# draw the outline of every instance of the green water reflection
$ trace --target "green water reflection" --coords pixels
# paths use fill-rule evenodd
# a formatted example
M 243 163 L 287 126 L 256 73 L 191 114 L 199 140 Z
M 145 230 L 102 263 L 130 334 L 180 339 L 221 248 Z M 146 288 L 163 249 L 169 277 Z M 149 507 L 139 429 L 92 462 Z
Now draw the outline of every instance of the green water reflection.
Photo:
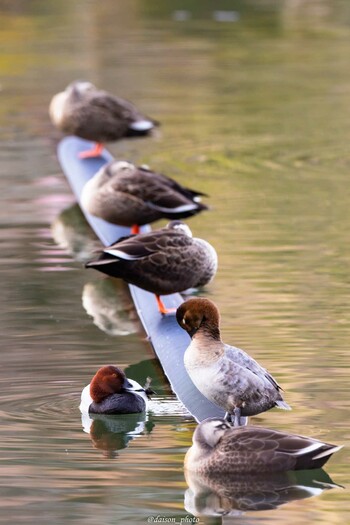
M 82 304 L 82 295 L 109 297 L 110 291 L 99 277 L 83 272 L 82 262 L 86 256 L 83 225 L 77 244 L 72 244 L 66 220 L 78 221 L 74 211 L 64 213 L 73 201 L 54 155 L 59 136 L 48 120 L 47 109 L 51 96 L 75 78 L 85 78 L 136 103 L 146 113 L 163 122 L 156 138 L 110 145 L 113 155 L 152 167 L 210 195 L 211 211 L 190 220 L 193 233 L 210 241 L 219 253 L 219 271 L 207 294 L 221 307 L 224 340 L 242 347 L 266 366 L 284 387 L 286 401 L 294 407 L 291 413 L 272 411 L 255 418 L 255 423 L 347 445 L 326 467 L 333 481 L 346 487 L 328 490 L 318 497 L 292 501 L 274 510 L 247 513 L 248 522 L 318 523 L 333 524 L 349 522 L 349 402 L 350 282 L 349 211 L 350 67 L 350 4 L 344 0 L 226 0 L 210 1 L 131 0 L 124 2 L 1 0 L 0 5 L 0 136 L 2 141 L 0 190 L 3 203 L 0 208 L 2 283 L 0 378 L 2 387 L 2 511 L 0 521 L 20 523 L 146 523 L 148 516 L 186 517 L 184 498 L 187 489 L 182 464 L 195 425 L 172 397 L 165 379 L 155 364 L 149 345 L 138 333 L 130 310 L 124 335 L 111 335 L 115 325 L 106 312 L 101 320 Z M 133 378 L 143 380 L 139 364 L 146 361 L 154 375 L 159 398 L 151 417 L 152 429 L 128 441 L 113 459 L 107 458 L 82 429 L 78 407 L 80 391 L 100 364 L 114 362 L 130 370 Z M 69 236 L 63 249 L 51 239 L 55 228 Z M 234 21 L 219 22 L 213 10 L 235 12 Z M 96 240 L 89 238 L 88 251 Z

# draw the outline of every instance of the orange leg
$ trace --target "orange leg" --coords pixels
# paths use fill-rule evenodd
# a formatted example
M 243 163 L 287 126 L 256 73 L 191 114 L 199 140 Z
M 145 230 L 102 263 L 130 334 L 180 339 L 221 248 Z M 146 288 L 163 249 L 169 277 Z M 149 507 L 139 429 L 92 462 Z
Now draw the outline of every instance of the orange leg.
M 102 152 L 104 147 L 102 143 L 95 143 L 95 146 L 90 150 L 83 151 L 79 153 L 78 157 L 81 159 L 92 158 L 101 156 Z
M 139 225 L 136 224 L 131 227 L 131 235 L 135 235 L 140 233 L 140 229 Z
M 177 309 L 175 308 L 169 308 L 171 309 L 166 308 L 163 302 L 160 297 L 161 296 L 155 295 L 158 307 L 159 312 L 164 315 L 166 314 L 175 313 Z

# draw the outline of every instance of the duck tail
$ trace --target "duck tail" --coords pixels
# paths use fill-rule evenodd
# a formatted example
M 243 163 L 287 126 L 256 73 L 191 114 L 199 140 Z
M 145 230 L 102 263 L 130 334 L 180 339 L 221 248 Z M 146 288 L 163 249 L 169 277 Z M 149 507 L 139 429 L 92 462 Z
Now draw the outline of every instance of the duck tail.
M 154 128 L 160 125 L 159 122 L 150 119 L 144 118 L 145 119 L 140 119 L 133 122 L 129 124 L 129 127 L 127 132 L 127 136 L 130 137 L 140 137 L 145 136 L 151 133 Z
M 275 404 L 276 407 L 280 409 L 287 410 L 292 410 L 292 408 L 283 400 L 277 400 Z
M 181 205 L 176 207 L 170 208 L 160 206 L 150 202 L 147 202 L 147 204 L 150 208 L 155 210 L 161 213 L 166 217 L 171 220 L 179 220 L 190 217 L 196 214 L 201 211 L 208 209 L 208 206 L 200 202 L 193 201 L 190 203 Z
M 299 452 L 300 456 L 297 460 L 296 468 L 297 470 L 312 469 L 316 469 L 320 468 L 329 460 L 331 456 L 342 448 L 342 446 L 337 446 L 329 444 L 324 443 L 320 443 L 317 448 L 314 444 Z M 309 451 L 306 449 L 309 448 Z
M 330 445 L 330 448 L 327 449 L 312 457 L 313 460 L 318 460 L 329 457 L 343 448 L 343 445 L 338 446 L 334 445 Z
M 100 257 L 102 258 L 92 260 L 87 262 L 84 264 L 85 268 L 97 268 L 101 266 L 105 266 L 109 264 L 114 264 L 119 262 L 120 261 L 116 258 L 110 257 Z

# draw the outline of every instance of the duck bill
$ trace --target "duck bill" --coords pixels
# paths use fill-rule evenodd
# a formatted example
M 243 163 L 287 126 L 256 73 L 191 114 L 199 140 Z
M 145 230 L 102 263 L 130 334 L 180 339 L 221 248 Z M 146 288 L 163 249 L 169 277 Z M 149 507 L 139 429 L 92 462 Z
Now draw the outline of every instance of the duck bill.
M 134 391 L 135 389 L 133 385 L 129 382 L 127 378 L 125 378 L 123 384 L 123 389 L 127 391 Z

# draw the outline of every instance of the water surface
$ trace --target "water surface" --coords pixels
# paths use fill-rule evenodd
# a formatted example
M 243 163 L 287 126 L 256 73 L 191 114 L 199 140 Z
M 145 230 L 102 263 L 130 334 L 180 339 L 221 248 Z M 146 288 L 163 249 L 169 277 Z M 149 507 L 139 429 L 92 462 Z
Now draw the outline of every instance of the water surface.
M 269 369 L 282 385 L 293 412 L 271 411 L 253 419 L 256 424 L 304 434 L 346 446 L 325 468 L 335 484 L 344 485 L 305 499 L 296 499 L 272 510 L 246 511 L 239 516 L 222 518 L 224 523 L 347 523 L 349 519 L 349 399 L 350 285 L 349 208 L 350 70 L 350 10 L 347 1 L 218 1 L 213 14 L 212 2 L 143 1 L 113 2 L 60 1 L 0 1 L 1 84 L 0 103 L 1 172 L 0 189 L 3 202 L 0 212 L 2 298 L 1 315 L 2 348 L 1 358 L 1 521 L 5 523 L 146 523 L 149 516 L 164 516 L 179 519 L 198 513 L 189 499 L 183 471 L 184 454 L 190 445 L 194 422 L 173 396 L 147 341 L 141 335 L 125 288 L 83 269 L 83 262 L 97 243 L 80 215 L 56 160 L 55 149 L 59 136 L 48 121 L 47 108 L 51 96 L 75 78 L 84 78 L 136 102 L 140 108 L 163 123 L 155 138 L 112 144 L 113 155 L 152 167 L 209 194 L 212 210 L 189 221 L 195 235 L 203 236 L 218 249 L 220 266 L 216 279 L 206 292 L 220 306 L 224 339 L 244 348 Z M 142 381 L 151 374 L 157 394 L 146 421 L 128 419 L 122 423 L 95 421 L 92 434 L 84 433 L 78 408 L 80 392 L 99 365 L 113 362 L 125 367 L 132 378 Z M 201 522 L 221 523 L 221 518 L 200 518 Z

